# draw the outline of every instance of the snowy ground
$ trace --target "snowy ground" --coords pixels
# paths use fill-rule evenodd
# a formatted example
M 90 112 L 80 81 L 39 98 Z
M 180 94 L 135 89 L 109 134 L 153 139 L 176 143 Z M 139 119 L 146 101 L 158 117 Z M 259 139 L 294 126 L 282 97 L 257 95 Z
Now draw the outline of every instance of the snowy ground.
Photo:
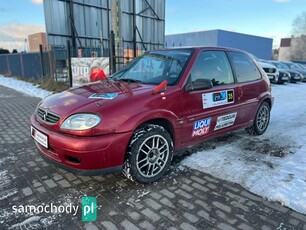
M 275 98 L 275 102 L 272 109 L 270 126 L 265 134 L 259 137 L 249 136 L 245 131 L 238 131 L 216 140 L 208 142 L 213 148 L 208 146 L 205 150 L 194 154 L 183 161 L 182 164 L 191 168 L 199 170 L 225 180 L 237 183 L 250 191 L 267 199 L 273 201 L 277 201 L 299 212 L 306 214 L 306 121 L 305 117 L 306 113 L 306 83 L 300 83 L 298 84 L 273 85 L 272 92 Z
M 275 98 L 275 103 L 272 109 L 270 126 L 265 134 L 259 137 L 249 136 L 245 131 L 238 131 L 204 143 L 204 151 L 199 151 L 200 148 L 196 147 L 190 149 L 194 154 L 183 161 L 183 165 L 205 172 L 222 179 L 238 183 L 248 190 L 272 201 L 277 201 L 299 212 L 306 214 L 306 121 L 305 117 L 306 111 L 306 84 L 300 83 L 298 84 L 273 85 L 273 94 Z M 51 93 L 36 87 L 31 84 L 10 78 L 0 76 L 0 85 L 6 86 L 29 95 L 43 98 Z
M 6 87 L 14 89 L 17 91 L 27 94 L 27 95 L 36 97 L 43 98 L 51 94 L 51 92 L 50 92 L 37 87 L 39 86 L 35 86 L 32 84 L 27 82 L 21 81 L 11 77 L 4 77 L 0 75 L 0 85 L 2 85 Z M 1 96 L 1 91 L 0 94 Z

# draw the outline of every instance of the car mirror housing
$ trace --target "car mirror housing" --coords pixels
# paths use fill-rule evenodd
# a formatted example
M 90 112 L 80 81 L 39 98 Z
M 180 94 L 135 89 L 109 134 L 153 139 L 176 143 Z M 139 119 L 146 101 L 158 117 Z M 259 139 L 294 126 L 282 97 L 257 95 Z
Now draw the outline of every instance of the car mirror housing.
M 208 79 L 198 79 L 192 82 L 187 84 L 186 87 L 186 91 L 189 92 L 198 91 L 202 90 L 211 89 L 213 86 L 212 81 Z

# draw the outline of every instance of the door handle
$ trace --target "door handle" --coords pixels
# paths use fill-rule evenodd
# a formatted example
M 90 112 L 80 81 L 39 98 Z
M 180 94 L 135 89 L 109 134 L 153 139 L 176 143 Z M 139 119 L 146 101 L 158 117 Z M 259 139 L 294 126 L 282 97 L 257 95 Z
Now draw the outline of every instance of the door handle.
M 238 87 L 238 98 L 242 97 L 243 95 L 243 89 L 240 87 Z

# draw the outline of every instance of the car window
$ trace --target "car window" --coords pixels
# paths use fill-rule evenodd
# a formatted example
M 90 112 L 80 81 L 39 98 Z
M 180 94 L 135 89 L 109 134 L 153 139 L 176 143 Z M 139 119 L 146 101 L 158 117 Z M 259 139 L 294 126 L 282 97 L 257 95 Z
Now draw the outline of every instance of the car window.
M 199 56 L 193 67 L 191 74 L 191 81 L 193 82 L 199 79 L 208 79 L 212 81 L 213 86 L 229 84 L 234 83 L 234 80 L 232 71 L 227 57 L 224 51 L 203 51 Z
M 238 83 L 239 82 L 245 82 L 257 80 L 261 78 L 261 74 L 253 60 L 247 55 L 243 53 L 233 52 L 229 52 L 229 56 L 233 65 L 236 75 Z

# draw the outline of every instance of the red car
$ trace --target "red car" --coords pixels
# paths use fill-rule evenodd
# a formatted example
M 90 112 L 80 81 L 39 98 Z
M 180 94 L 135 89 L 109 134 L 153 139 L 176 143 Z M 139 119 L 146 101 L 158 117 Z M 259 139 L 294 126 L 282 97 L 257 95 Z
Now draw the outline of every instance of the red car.
M 35 112 L 31 117 L 31 134 L 35 141 L 37 147 L 44 157 L 59 166 L 69 171 L 84 175 L 95 175 L 123 171 L 128 178 L 143 183 L 151 183 L 160 179 L 168 169 L 175 151 L 224 134 L 237 129 L 246 128 L 250 134 L 261 135 L 266 131 L 270 118 L 270 112 L 273 102 L 269 80 L 253 58 L 247 53 L 237 50 L 211 47 L 168 49 L 148 52 L 136 58 L 116 73 L 105 80 L 70 89 L 64 92 L 52 95 L 44 99 L 39 103 Z

